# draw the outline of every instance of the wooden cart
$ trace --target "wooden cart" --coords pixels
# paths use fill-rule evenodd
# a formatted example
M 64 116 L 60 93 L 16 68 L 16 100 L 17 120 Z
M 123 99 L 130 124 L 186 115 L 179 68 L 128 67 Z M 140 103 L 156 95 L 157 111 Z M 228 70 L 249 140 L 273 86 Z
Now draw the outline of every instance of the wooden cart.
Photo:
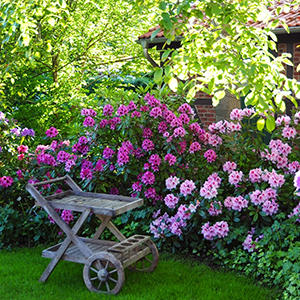
M 159 259 L 159 255 L 155 244 L 151 241 L 149 236 L 137 235 L 127 238 L 115 227 L 111 221 L 113 217 L 140 206 L 143 204 L 143 199 L 96 193 L 83 192 L 73 180 L 69 176 L 66 176 L 55 179 L 32 184 L 27 184 L 26 188 L 36 201 L 37 205 L 42 207 L 54 220 L 66 235 L 66 239 L 61 243 L 47 249 L 42 252 L 42 256 L 51 259 L 49 264 L 38 281 L 46 281 L 60 260 L 65 260 L 84 264 L 83 273 L 84 282 L 89 290 L 94 292 L 114 294 L 118 293 L 122 287 L 125 279 L 124 270 L 127 266 L 134 270 L 151 272 L 156 268 Z M 91 213 L 95 214 L 101 221 L 100 226 L 91 238 L 86 238 L 78 236 L 77 234 L 87 218 Z M 51 184 L 64 181 L 72 189 L 65 192 L 44 197 L 40 193 L 35 187 Z M 56 209 L 62 209 L 74 211 L 81 213 L 75 224 L 72 228 L 61 218 Z M 103 240 L 99 239 L 105 228 L 109 229 L 119 242 Z

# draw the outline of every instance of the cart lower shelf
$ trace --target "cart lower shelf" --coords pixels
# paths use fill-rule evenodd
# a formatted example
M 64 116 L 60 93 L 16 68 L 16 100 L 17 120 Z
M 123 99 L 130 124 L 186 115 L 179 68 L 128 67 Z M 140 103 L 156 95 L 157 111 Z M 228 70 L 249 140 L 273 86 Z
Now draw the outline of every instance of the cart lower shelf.
M 124 269 L 125 268 L 133 264 L 137 261 L 151 253 L 151 241 L 149 236 L 136 235 L 125 240 L 120 242 L 101 240 L 90 239 L 86 238 L 80 237 L 80 240 L 85 243 L 94 254 L 101 252 L 107 252 L 113 254 L 121 263 Z M 74 243 L 71 243 L 65 252 L 61 259 L 62 260 L 85 264 L 87 259 L 80 250 Z M 61 245 L 62 244 L 57 244 L 47 249 L 43 250 L 42 255 L 44 257 L 53 259 L 55 256 Z

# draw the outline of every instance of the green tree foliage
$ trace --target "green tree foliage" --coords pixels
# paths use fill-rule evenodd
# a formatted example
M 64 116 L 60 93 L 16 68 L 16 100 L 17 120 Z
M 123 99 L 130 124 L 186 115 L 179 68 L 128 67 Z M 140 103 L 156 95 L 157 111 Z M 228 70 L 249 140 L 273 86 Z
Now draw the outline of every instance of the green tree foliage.
M 63 109 L 69 114 L 77 100 L 86 95 L 82 87 L 91 84 L 90 78 L 98 79 L 116 71 L 129 73 L 137 68 L 137 62 L 139 62 L 139 71 L 148 64 L 141 64 L 142 52 L 135 42 L 137 37 L 144 29 L 151 14 L 140 15 L 138 10 L 130 1 L 122 0 L 111 1 L 107 0 L 60 0 L 56 1 L 48 0 L 1 0 L 0 5 L 0 38 L 2 42 L 0 46 L 0 104 L 5 108 L 17 106 L 26 116 L 26 110 L 33 109 L 23 103 L 32 103 L 36 112 L 33 118 L 56 120 L 60 118 L 58 110 Z M 31 127 L 37 127 L 33 123 Z
M 276 50 L 276 37 L 272 30 L 278 25 L 279 20 L 270 22 L 271 18 L 269 7 L 274 7 L 274 1 L 266 0 L 234 0 L 230 1 L 216 0 L 195 1 L 191 0 L 163 0 L 158 3 L 161 12 L 160 25 L 164 30 L 164 35 L 169 39 L 167 43 L 171 42 L 175 37 L 183 34 L 182 47 L 165 55 L 165 76 L 162 78 L 162 72 L 158 69 L 154 75 L 157 82 L 166 81 L 172 89 L 176 90 L 178 80 L 185 81 L 189 99 L 193 98 L 196 92 L 200 90 L 213 95 L 213 104 L 217 105 L 224 96 L 226 90 L 238 97 L 245 97 L 245 104 L 255 106 L 258 112 L 267 114 L 266 112 L 285 111 L 285 105 L 283 98 L 288 98 L 297 106 L 295 98 L 300 98 L 300 84 L 294 79 L 288 79 L 284 73 L 285 65 L 292 65 L 287 54 L 279 57 L 274 57 L 270 50 Z M 258 121 L 258 127 L 261 131 L 265 126 L 270 130 L 274 130 L 274 118 L 270 116 L 266 120 L 263 118 Z M 263 21 L 266 25 L 265 30 L 250 25 L 249 20 L 253 22 Z M 289 10 L 292 5 L 287 4 L 277 9 L 277 13 L 283 10 Z M 287 30 L 287 25 L 283 24 Z

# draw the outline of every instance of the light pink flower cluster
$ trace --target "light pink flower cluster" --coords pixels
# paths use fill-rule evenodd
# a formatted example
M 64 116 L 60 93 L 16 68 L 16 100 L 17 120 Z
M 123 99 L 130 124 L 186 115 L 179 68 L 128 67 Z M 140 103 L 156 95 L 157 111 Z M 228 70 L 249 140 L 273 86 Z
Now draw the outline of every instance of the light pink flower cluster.
M 251 117 L 254 113 L 255 115 L 255 110 L 256 109 L 252 108 L 236 109 L 238 108 L 231 110 L 230 118 L 231 120 L 235 120 L 242 121 L 243 118 L 246 117 Z
M 237 197 L 227 197 L 224 201 L 224 206 L 228 208 L 229 210 L 233 209 L 232 210 L 240 211 L 244 208 L 247 208 L 248 206 L 248 200 L 247 200 L 240 195 Z
M 180 186 L 180 192 L 183 196 L 187 197 L 185 196 L 192 194 L 192 191 L 196 188 L 195 183 L 191 180 L 185 180 Z
M 230 173 L 228 179 L 229 183 L 231 183 L 233 185 L 237 186 L 239 182 L 241 182 L 243 179 L 243 172 L 241 171 L 234 171 Z
M 221 178 L 219 177 L 217 173 L 213 173 L 213 174 L 209 176 L 203 186 L 200 190 L 200 196 L 205 198 L 206 199 L 211 199 L 217 196 L 218 195 L 218 191 L 217 190 L 220 186 L 221 182 Z
M 224 163 L 223 166 L 223 170 L 224 172 L 228 172 L 229 174 L 233 172 L 237 167 L 237 164 L 234 162 L 228 161 Z
M 166 188 L 170 190 L 176 188 L 176 187 L 179 183 L 180 182 L 179 178 L 178 178 L 175 176 L 171 176 L 165 180 Z
M 182 232 L 182 229 L 186 227 L 187 223 L 185 222 L 191 217 L 191 213 L 193 210 L 194 212 L 197 205 L 190 204 L 187 208 L 187 206 L 182 204 L 179 207 L 176 214 L 175 215 L 170 217 L 167 213 L 159 217 L 160 212 L 159 210 L 154 216 L 158 218 L 151 223 L 150 228 L 151 233 L 153 233 L 155 238 L 164 237 L 165 237 L 165 234 L 169 231 L 173 234 L 179 236 L 181 236 Z
M 244 250 L 247 250 L 249 252 L 253 252 L 255 248 L 255 244 L 252 239 L 253 235 L 252 234 L 248 234 L 242 245 L 243 245 Z
M 271 153 L 266 149 L 261 153 L 261 157 L 272 162 L 276 164 L 277 168 L 283 168 L 288 167 L 289 160 L 288 159 L 288 155 L 292 152 L 292 148 L 286 143 L 284 143 L 280 140 L 271 140 L 269 144 L 269 147 L 271 151 Z
M 293 182 L 294 183 L 294 187 L 296 188 L 297 195 L 300 196 L 300 171 L 299 171 L 295 174 Z
M 276 200 L 277 194 L 276 190 L 275 190 L 271 188 L 267 188 L 267 189 L 262 191 L 258 190 L 256 190 L 249 195 L 250 197 L 251 202 L 255 205 L 260 205 L 269 200 Z
M 283 116 L 278 117 L 275 121 L 276 126 L 280 126 L 282 125 L 286 126 L 290 124 L 291 120 L 291 118 L 289 116 L 285 115 Z
M 164 201 L 167 207 L 168 206 L 170 208 L 175 208 L 175 207 L 179 200 L 180 199 L 172 194 L 167 194 L 165 198 L 164 197 Z
M 256 168 L 249 171 L 249 178 L 252 183 L 260 182 L 261 180 L 262 170 L 260 168 Z
M 208 211 L 208 213 L 212 216 L 216 216 L 222 213 L 222 205 L 220 201 L 214 201 L 210 203 L 210 207 Z
M 294 216 L 299 216 L 300 218 L 300 203 L 299 203 L 288 216 L 290 218 Z M 300 219 L 295 220 L 298 222 L 300 222 Z
M 296 137 L 297 133 L 296 129 L 294 127 L 286 126 L 285 126 L 282 131 L 282 135 L 283 137 L 289 139 L 287 140 L 294 139 Z
M 210 226 L 209 227 L 209 222 L 205 223 L 201 228 L 202 229 L 201 232 L 203 234 L 204 238 L 208 240 L 212 240 L 217 236 L 220 238 L 222 238 L 228 235 L 229 229 L 228 223 L 225 221 L 219 221 L 221 222 L 216 222 L 214 225 Z

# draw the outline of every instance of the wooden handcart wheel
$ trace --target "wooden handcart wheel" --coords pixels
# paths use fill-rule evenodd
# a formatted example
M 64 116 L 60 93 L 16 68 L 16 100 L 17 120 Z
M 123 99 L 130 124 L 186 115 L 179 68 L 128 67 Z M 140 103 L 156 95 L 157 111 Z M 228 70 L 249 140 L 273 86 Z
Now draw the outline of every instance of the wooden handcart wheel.
M 85 263 L 83 271 L 83 276 L 86 286 L 90 291 L 95 292 L 109 294 L 117 294 L 121 289 L 123 285 L 125 278 L 124 268 L 119 260 L 115 256 L 110 253 L 106 252 L 98 252 L 89 257 Z
M 144 257 L 143 257 L 134 263 L 129 267 L 130 270 L 137 271 L 146 272 L 150 272 L 154 271 L 158 264 L 159 260 L 159 253 L 156 246 L 153 241 L 149 240 L 150 241 L 147 241 L 148 246 L 150 247 L 151 253 L 150 253 Z

